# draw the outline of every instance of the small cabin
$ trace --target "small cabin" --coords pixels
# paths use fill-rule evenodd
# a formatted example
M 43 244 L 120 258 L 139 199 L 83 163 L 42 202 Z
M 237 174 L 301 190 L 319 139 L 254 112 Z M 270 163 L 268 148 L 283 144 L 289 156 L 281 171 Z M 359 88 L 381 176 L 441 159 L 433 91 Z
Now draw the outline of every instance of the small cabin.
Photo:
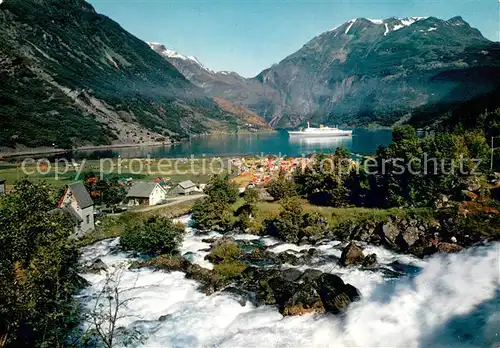
M 171 194 L 176 195 L 187 195 L 201 192 L 197 185 L 190 180 L 189 180 L 178 183 L 170 192 Z

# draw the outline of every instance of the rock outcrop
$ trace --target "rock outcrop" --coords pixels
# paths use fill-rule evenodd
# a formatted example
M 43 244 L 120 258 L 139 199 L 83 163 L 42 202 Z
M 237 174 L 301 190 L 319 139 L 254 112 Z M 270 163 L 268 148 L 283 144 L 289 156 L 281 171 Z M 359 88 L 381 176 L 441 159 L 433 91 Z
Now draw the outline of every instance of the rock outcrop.
M 107 269 L 107 267 L 105 263 L 99 258 L 96 259 L 91 262 L 91 263 L 86 266 L 85 267 L 85 272 L 97 274 L 101 272 L 102 271 L 106 271 Z
M 355 287 L 349 284 L 345 284 L 339 276 L 312 269 L 308 269 L 303 272 L 294 268 L 285 269 L 271 268 L 264 268 L 249 266 L 239 274 L 230 279 L 221 278 L 216 271 L 207 269 L 192 263 L 181 257 L 175 256 L 160 256 L 158 258 L 133 264 L 130 269 L 146 267 L 167 271 L 180 271 L 186 273 L 186 278 L 195 280 L 200 283 L 199 290 L 208 295 L 222 290 L 234 293 L 243 298 L 242 304 L 247 300 L 257 304 L 277 305 L 282 315 L 298 315 L 313 312 L 330 312 L 336 314 L 344 312 L 350 303 L 359 299 L 361 295 Z
M 266 304 L 276 304 L 283 315 L 292 315 L 303 314 L 313 312 L 330 312 L 336 314 L 344 312 L 350 303 L 359 299 L 361 295 L 356 288 L 349 284 L 345 284 L 339 276 L 314 270 L 309 270 L 297 273 L 295 269 L 291 274 L 289 270 L 275 272 L 269 280 L 269 274 L 259 274 L 263 276 L 259 281 L 259 293 Z
M 377 261 L 376 254 L 371 254 L 365 257 L 365 256 L 361 247 L 352 242 L 344 248 L 339 261 L 340 265 L 344 266 L 355 265 L 361 265 L 365 267 L 372 267 L 376 265 Z

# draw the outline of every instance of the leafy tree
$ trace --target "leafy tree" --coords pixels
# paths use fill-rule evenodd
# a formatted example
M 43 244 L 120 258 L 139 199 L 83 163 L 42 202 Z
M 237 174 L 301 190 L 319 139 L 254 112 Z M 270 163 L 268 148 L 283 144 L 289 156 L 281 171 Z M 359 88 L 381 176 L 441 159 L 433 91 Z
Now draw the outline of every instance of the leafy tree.
M 312 166 L 308 167 L 302 172 L 296 172 L 294 176 L 294 182 L 299 193 L 306 196 L 313 204 L 328 206 L 343 206 L 347 204 L 347 199 L 348 193 L 345 189 L 344 182 L 343 173 L 348 173 L 348 161 L 335 155 L 329 156 L 319 154 L 315 160 Z
M 212 200 L 208 197 L 206 197 L 197 201 L 196 201 L 191 211 L 191 216 L 194 222 L 196 227 L 202 229 L 207 230 L 212 228 L 219 224 L 221 220 L 221 213 L 230 207 L 226 204 L 219 203 Z
M 292 243 L 298 243 L 302 225 L 302 214 L 303 210 L 301 201 L 294 197 L 292 198 L 287 198 L 282 200 L 281 204 L 282 210 L 277 218 L 269 222 L 267 228 L 268 233 L 275 236 L 281 240 Z
M 77 321 L 76 305 L 73 296 L 83 283 L 77 274 L 76 269 L 78 254 L 77 250 L 69 238 L 73 231 L 68 218 L 54 211 L 58 197 L 55 191 L 44 183 L 34 184 L 24 181 L 16 184 L 12 193 L 0 199 L 0 338 L 6 346 L 58 346 L 62 345 L 68 331 Z
M 168 254 L 172 254 L 176 253 L 182 241 L 184 231 L 184 227 L 180 224 L 175 224 L 170 219 L 163 217 L 152 217 L 147 220 L 141 221 L 135 224 L 128 225 L 123 232 L 120 238 L 120 245 L 126 250 L 131 250 L 152 255 Z
M 259 200 L 259 192 L 254 188 L 247 188 L 245 191 L 244 197 L 243 197 L 246 204 L 253 205 L 255 205 Z
M 325 232 L 328 226 L 328 223 L 324 216 L 316 212 L 309 212 L 302 215 L 302 223 L 301 236 L 308 236 L 319 235 Z
M 212 201 L 221 203 L 226 204 L 231 204 L 235 203 L 239 196 L 239 192 L 238 188 L 236 184 L 230 182 L 229 175 L 228 174 L 224 175 L 216 175 L 212 177 L 207 185 L 204 190 L 204 193 L 207 194 Z
M 343 158 L 345 159 L 350 157 L 350 155 L 346 148 L 344 147 L 337 147 L 335 151 L 335 156 L 339 158 Z
M 404 125 L 406 126 L 402 126 L 394 127 L 392 131 L 392 139 L 394 143 L 398 143 L 405 140 L 413 140 L 417 139 L 417 136 L 415 128 L 409 125 Z
M 196 202 L 192 209 L 192 218 L 198 228 L 205 229 L 209 229 L 213 228 L 220 229 L 224 231 L 228 231 L 232 229 L 236 221 L 231 208 L 231 204 L 235 203 L 240 195 L 236 184 L 230 182 L 228 175 L 217 175 L 211 178 L 204 191 L 208 196 Z
M 98 177 L 92 172 L 89 172 L 84 175 L 84 184 L 91 196 L 95 204 L 102 205 L 113 208 L 120 204 L 124 200 L 126 196 L 126 192 L 125 188 L 121 186 L 118 177 L 114 176 L 102 180 Z
M 269 193 L 275 200 L 279 200 L 297 195 L 297 193 L 294 181 L 287 179 L 283 173 L 280 173 L 279 177 L 275 180 L 272 180 L 266 187 Z
M 244 199 L 244 204 L 240 207 L 239 207 L 235 213 L 235 215 L 238 219 L 237 223 L 238 227 L 244 231 L 251 226 L 251 222 L 253 221 L 253 217 L 257 210 L 257 204 L 259 200 L 259 193 L 256 189 L 252 188 L 248 188 L 245 192 Z

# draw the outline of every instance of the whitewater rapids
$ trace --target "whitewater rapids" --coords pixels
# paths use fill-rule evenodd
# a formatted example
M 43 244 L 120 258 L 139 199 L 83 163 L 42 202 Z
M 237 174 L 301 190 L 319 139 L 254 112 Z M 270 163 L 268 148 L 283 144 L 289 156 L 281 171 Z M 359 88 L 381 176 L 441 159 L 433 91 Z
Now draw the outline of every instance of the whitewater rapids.
M 341 252 L 337 241 L 317 247 L 321 254 L 312 266 L 301 266 L 300 269 L 313 268 L 339 274 L 346 283 L 350 283 L 359 289 L 363 297 L 360 301 L 352 304 L 344 315 L 314 314 L 292 317 L 283 317 L 274 306 L 257 307 L 233 294 L 219 293 L 207 296 L 197 290 L 196 281 L 186 279 L 181 272 L 167 273 L 145 269 L 124 272 L 120 282 L 120 289 L 125 291 L 123 295 L 132 299 L 127 305 L 127 317 L 120 320 L 117 325 L 140 332 L 143 337 L 140 347 L 396 347 L 500 347 L 500 243 L 474 248 L 455 255 L 437 255 L 423 261 L 407 255 L 399 255 L 378 247 L 365 246 L 365 253 L 376 253 L 381 268 L 367 271 L 357 267 L 339 268 L 336 261 Z M 110 269 L 132 262 L 132 258 L 118 249 L 118 239 L 109 239 L 84 248 L 82 258 L 83 263 L 100 257 Z M 208 246 L 202 239 L 219 235 L 213 231 L 210 235 L 197 236 L 194 230 L 188 228 L 181 250 L 182 254 L 189 253 L 192 261 L 208 268 L 213 266 L 204 259 Z M 101 290 L 105 280 L 105 271 L 100 274 L 82 274 L 91 284 L 79 297 L 90 308 L 89 297 Z M 300 250 L 289 244 L 275 245 L 275 240 L 265 237 L 260 240 L 273 251 Z M 255 239 L 260 237 L 248 235 L 235 235 L 236 239 Z M 389 273 L 396 268 L 407 274 L 397 277 Z M 159 321 L 159 316 L 166 316 L 165 321 Z M 188 217 L 183 222 L 188 224 Z

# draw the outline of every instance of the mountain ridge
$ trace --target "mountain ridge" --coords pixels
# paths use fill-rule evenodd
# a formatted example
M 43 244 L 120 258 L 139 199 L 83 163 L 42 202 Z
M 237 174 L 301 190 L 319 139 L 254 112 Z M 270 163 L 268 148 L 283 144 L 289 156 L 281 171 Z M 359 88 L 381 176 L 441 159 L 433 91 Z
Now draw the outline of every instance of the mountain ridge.
M 423 108 L 468 101 L 492 91 L 499 76 L 499 44 L 484 38 L 478 29 L 473 28 L 459 15 L 446 20 L 430 16 L 424 17 L 387 18 L 382 20 L 361 18 L 352 19 L 313 38 L 296 51 L 252 78 L 238 78 L 234 81 L 223 81 L 214 74 L 207 78 L 192 71 L 186 66 L 178 68 L 187 78 L 213 96 L 222 96 L 233 103 L 244 106 L 264 117 L 274 127 L 296 127 L 309 120 L 318 123 L 340 124 L 344 126 L 362 126 L 373 125 L 390 126 L 404 119 L 410 119 Z M 473 76 L 472 81 L 463 80 L 462 76 Z
M 0 145 L 11 149 L 21 145 L 30 147 L 53 146 L 65 148 L 75 146 L 120 143 L 141 143 L 173 140 L 193 134 L 203 134 L 211 132 L 235 132 L 246 124 L 245 120 L 224 110 L 201 89 L 189 82 L 175 67 L 153 52 L 148 45 L 123 29 L 120 25 L 106 16 L 97 13 L 92 5 L 82 0 L 67 0 L 63 2 L 52 0 L 7 0 L 0 4 L 0 75 L 3 85 L 0 89 L 1 109 Z

